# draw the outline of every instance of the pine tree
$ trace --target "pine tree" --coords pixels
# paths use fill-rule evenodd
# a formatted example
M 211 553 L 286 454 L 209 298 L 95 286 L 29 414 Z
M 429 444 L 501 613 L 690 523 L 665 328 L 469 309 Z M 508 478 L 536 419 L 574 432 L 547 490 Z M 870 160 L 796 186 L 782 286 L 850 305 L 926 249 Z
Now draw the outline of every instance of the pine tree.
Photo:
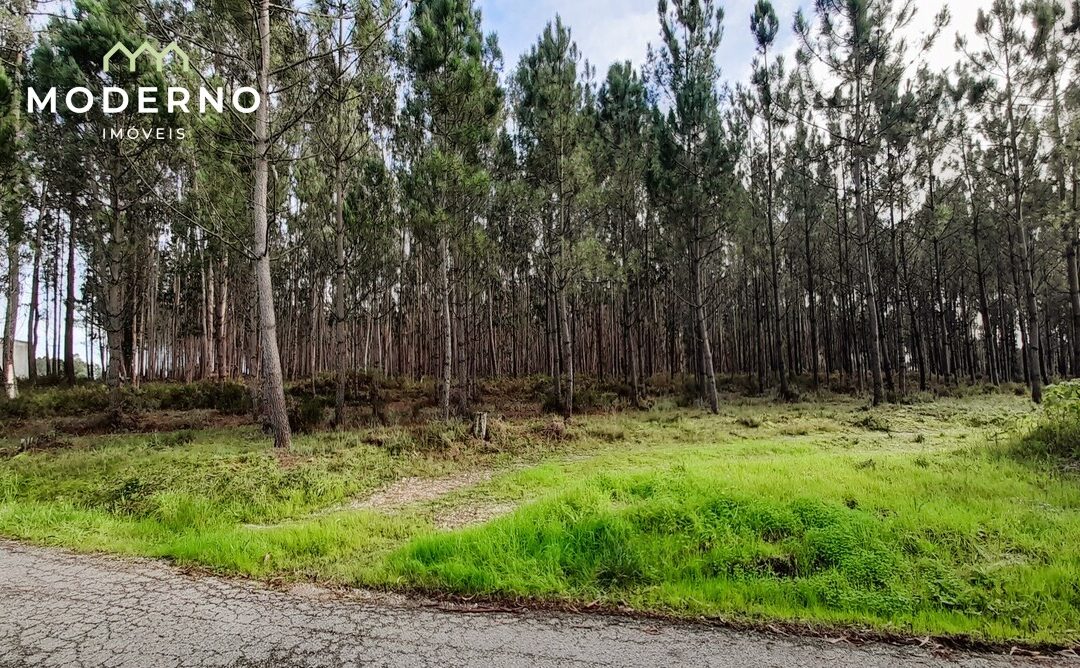
M 647 265 L 645 225 L 648 214 L 645 187 L 650 118 L 646 84 L 629 62 L 612 64 L 599 92 L 598 101 L 600 184 L 604 206 L 610 211 L 612 253 L 620 270 L 622 351 L 624 376 L 631 388 L 633 402 L 637 406 L 642 400 L 643 382 L 638 353 L 643 345 L 640 322 L 645 308 L 642 291 Z
M 777 125 L 782 125 L 783 117 L 775 107 L 779 93 L 783 88 L 784 71 L 782 57 L 770 62 L 770 50 L 778 33 L 779 23 L 770 0 L 758 0 L 751 17 L 750 23 L 757 47 L 758 59 L 754 64 L 753 82 L 757 92 L 757 106 L 761 114 L 765 128 L 765 217 L 770 259 L 770 281 L 775 355 L 780 387 L 780 398 L 785 399 L 791 398 L 785 355 L 784 331 L 782 323 L 780 296 L 781 269 L 778 250 L 780 245 L 774 187 L 774 176 L 776 168 L 774 154 L 778 133 L 774 130 Z
M 481 158 L 493 139 L 502 113 L 502 96 L 494 69 L 494 61 L 501 57 L 494 37 L 481 34 L 481 16 L 470 0 L 421 0 L 415 4 L 407 39 L 406 65 L 412 78 L 412 89 L 406 102 L 406 114 L 416 136 L 417 149 L 408 179 L 411 197 L 416 206 L 413 213 L 422 233 L 437 246 L 438 316 L 440 331 L 439 407 L 444 420 L 449 418 L 454 356 L 453 323 L 451 297 L 451 241 L 471 226 L 483 200 L 489 192 L 488 175 Z
M 570 324 L 573 318 L 569 296 L 574 290 L 581 266 L 577 252 L 582 233 L 581 200 L 592 179 L 588 156 L 590 123 L 585 111 L 585 91 L 579 80 L 579 53 L 568 28 L 558 19 L 547 25 L 537 43 L 522 59 L 515 76 L 517 98 L 515 107 L 527 181 L 535 190 L 534 199 L 542 203 L 536 212 L 541 231 L 543 266 L 549 285 L 550 312 L 555 316 L 549 322 L 549 331 L 553 332 L 557 351 L 556 395 L 566 419 L 573 414 L 575 378 L 574 343 Z
M 662 0 L 659 4 L 662 48 L 652 56 L 655 81 L 670 105 L 670 112 L 658 122 L 657 168 L 652 179 L 652 194 L 663 207 L 674 235 L 673 242 L 687 260 L 688 286 L 687 300 L 691 308 L 698 374 L 704 398 L 714 413 L 719 411 L 715 366 L 707 312 L 706 262 L 716 253 L 724 226 L 723 214 L 729 209 L 735 188 L 734 169 L 736 150 L 725 131 L 719 109 L 717 54 L 722 36 L 723 10 L 710 0 Z

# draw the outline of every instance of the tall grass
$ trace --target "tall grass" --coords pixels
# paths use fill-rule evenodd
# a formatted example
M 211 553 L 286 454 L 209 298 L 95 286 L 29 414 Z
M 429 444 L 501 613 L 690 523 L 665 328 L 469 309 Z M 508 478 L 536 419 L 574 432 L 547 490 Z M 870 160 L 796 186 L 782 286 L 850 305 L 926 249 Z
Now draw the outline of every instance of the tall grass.
M 996 641 L 1075 642 L 1080 636 L 1080 492 L 1077 482 L 1000 457 L 988 448 L 960 448 L 943 454 L 883 453 L 871 457 L 826 451 L 791 457 L 761 457 L 762 448 L 748 443 L 742 452 L 726 452 L 723 458 L 696 458 L 671 466 L 658 463 L 674 453 L 657 453 L 657 468 L 644 471 L 594 473 L 500 520 L 464 532 L 418 537 L 391 557 L 386 568 L 397 578 L 429 588 L 469 594 L 536 597 L 568 601 L 600 601 L 679 613 L 869 625 L 905 633 L 966 635 Z

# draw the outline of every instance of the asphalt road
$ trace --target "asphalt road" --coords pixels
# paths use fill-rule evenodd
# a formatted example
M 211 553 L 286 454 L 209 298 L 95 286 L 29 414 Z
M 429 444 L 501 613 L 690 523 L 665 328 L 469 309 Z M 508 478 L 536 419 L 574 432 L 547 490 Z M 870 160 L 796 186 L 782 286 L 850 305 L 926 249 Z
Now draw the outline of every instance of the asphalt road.
M 687 624 L 671 624 L 596 615 L 444 611 L 404 600 L 342 595 L 309 586 L 282 592 L 249 582 L 186 574 L 162 563 L 75 554 L 0 541 L 0 666 L 146 666 L 155 668 L 197 666 L 518 666 L 534 668 L 549 666 L 782 667 L 874 668 L 945 665 L 971 667 L 1046 665 L 1045 660 L 989 655 L 931 653 L 928 649 L 875 644 L 856 645 Z

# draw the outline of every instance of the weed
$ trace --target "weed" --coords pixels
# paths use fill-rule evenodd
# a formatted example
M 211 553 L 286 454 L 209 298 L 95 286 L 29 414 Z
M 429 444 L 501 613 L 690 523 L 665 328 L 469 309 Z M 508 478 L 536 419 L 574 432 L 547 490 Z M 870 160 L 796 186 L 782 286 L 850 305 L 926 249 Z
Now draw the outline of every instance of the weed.
M 308 433 L 318 430 L 323 422 L 325 410 L 325 401 L 318 397 L 306 397 L 290 407 L 288 417 L 291 430 L 297 433 Z
M 195 434 L 190 430 L 180 430 L 175 432 L 163 433 L 156 433 L 151 436 L 148 442 L 148 447 L 153 448 L 174 448 L 183 446 L 192 443 L 195 439 Z
M 1013 447 L 1014 452 L 1024 458 L 1050 458 L 1063 459 L 1073 463 L 1080 462 L 1080 381 L 1070 381 L 1053 385 L 1047 388 L 1045 396 L 1045 414 L 1024 435 L 1017 439 Z
M 553 418 L 548 421 L 537 428 L 536 430 L 539 435 L 547 440 L 554 441 L 564 441 L 572 439 L 572 432 L 568 425 L 560 418 Z
M 889 433 L 893 430 L 887 419 L 875 413 L 869 413 L 864 416 L 854 421 L 852 425 L 868 431 L 885 433 Z
M 454 419 L 447 422 L 431 422 L 417 429 L 414 433 L 414 438 L 417 450 L 421 452 L 436 452 L 450 450 L 470 439 L 470 425 L 463 419 Z

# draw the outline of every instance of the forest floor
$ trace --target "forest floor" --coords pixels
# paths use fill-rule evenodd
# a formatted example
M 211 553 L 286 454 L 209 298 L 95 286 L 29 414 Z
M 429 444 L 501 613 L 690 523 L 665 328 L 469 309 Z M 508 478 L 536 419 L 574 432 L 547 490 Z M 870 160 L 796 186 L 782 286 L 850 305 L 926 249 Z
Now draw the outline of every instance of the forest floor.
M 873 408 L 856 399 L 832 397 L 793 404 L 728 397 L 719 416 L 664 404 L 645 411 L 587 415 L 567 425 L 548 416 L 493 419 L 489 441 L 472 439 L 467 424 L 392 426 L 299 436 L 291 453 L 277 455 L 257 428 L 240 424 L 166 432 L 0 439 L 0 535 L 46 545 L 167 559 L 179 565 L 279 584 L 313 582 L 326 587 L 359 587 L 417 593 L 500 608 L 521 606 L 647 614 L 791 630 L 893 638 L 935 637 L 958 645 L 1058 649 L 1080 643 L 1080 476 L 1053 463 L 1018 456 L 1014 444 L 1038 414 L 1028 401 L 1004 393 Z

